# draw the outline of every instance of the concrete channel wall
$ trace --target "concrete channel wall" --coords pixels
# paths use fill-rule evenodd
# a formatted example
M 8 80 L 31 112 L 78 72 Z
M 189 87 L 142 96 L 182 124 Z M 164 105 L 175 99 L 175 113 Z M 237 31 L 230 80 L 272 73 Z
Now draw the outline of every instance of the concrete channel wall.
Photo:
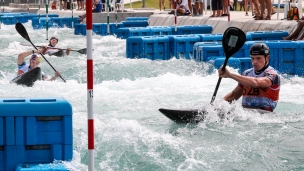
M 252 31 L 265 31 L 284 30 L 290 33 L 296 28 L 297 24 L 296 20 L 281 20 L 285 17 L 283 13 L 278 13 L 272 16 L 270 20 L 255 20 L 250 16 L 245 16 L 245 11 L 231 11 L 230 17 L 230 21 L 228 21 L 228 17 L 209 17 L 209 10 L 206 14 L 206 11 L 203 16 L 196 17 L 190 16 L 177 16 L 177 25 L 210 25 L 214 28 L 212 33 L 222 33 L 230 26 L 237 27 L 241 29 L 245 32 Z M 142 8 L 140 9 L 128 9 L 124 12 L 118 12 L 117 14 L 113 12 L 109 12 L 109 17 L 110 23 L 116 23 L 116 14 L 117 16 L 117 22 L 123 21 L 128 17 L 149 17 L 149 26 L 175 26 L 175 16 L 167 13 L 170 11 L 161 11 L 153 9 Z M 15 8 L 9 7 L 4 8 L 6 12 L 24 12 L 28 11 L 32 13 L 45 14 L 46 12 L 46 8 L 33 8 L 27 9 L 24 5 L 24 7 Z M 53 14 L 57 14 L 61 17 L 69 17 L 73 16 L 76 17 L 85 13 L 85 11 L 78 11 L 74 10 L 73 12 L 70 10 L 53 10 L 49 9 L 47 13 Z M 93 23 L 107 23 L 107 12 L 102 12 L 100 13 L 93 13 Z

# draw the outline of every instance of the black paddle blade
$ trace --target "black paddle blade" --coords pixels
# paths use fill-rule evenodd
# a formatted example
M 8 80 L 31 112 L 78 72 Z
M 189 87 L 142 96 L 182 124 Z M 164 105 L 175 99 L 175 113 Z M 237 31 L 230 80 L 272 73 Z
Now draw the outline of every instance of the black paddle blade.
M 59 57 L 64 57 L 64 50 L 60 50 L 57 52 L 53 52 L 55 53 L 50 54 L 50 56 L 54 56 L 52 55 Z
M 87 54 L 87 49 L 85 48 L 83 49 L 82 49 L 76 51 L 82 54 Z
M 28 41 L 31 42 L 31 41 L 27 32 L 24 26 L 19 22 L 17 24 L 16 22 L 15 28 L 18 33 L 24 38 Z
M 222 71 L 225 71 L 225 68 L 228 62 L 228 59 L 239 50 L 243 46 L 246 41 L 246 36 L 244 32 L 240 29 L 235 27 L 229 27 L 224 33 L 222 41 L 222 46 L 226 57 L 222 68 Z M 219 77 L 215 90 L 211 99 L 211 105 L 215 99 L 222 77 Z
M 226 58 L 223 68 L 225 68 L 229 58 L 239 50 L 243 46 L 246 41 L 246 36 L 244 32 L 240 29 L 235 27 L 229 27 L 224 33 L 222 41 L 222 44 L 223 48 Z

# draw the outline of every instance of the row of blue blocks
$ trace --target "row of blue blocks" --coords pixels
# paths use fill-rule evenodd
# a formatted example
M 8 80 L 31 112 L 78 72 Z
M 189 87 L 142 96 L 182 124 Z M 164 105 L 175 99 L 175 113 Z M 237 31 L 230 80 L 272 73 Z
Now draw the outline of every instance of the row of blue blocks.
M 17 23 L 17 22 L 24 23 L 29 22 L 27 21 L 31 20 L 36 17 L 40 18 L 41 17 L 46 17 L 46 14 L 40 14 L 24 13 L 2 13 L 0 16 L 2 22 L 6 25 L 13 25 Z M 58 17 L 58 14 L 50 14 L 47 16 L 52 17 Z
M 63 160 L 68 161 L 72 159 L 73 155 L 73 137 L 72 114 L 72 107 L 69 102 L 62 98 L 1 98 L 0 101 L 0 171 L 11 171 L 15 170 L 17 165 L 22 164 L 30 164 L 51 163 L 56 160 L 63 161 Z
M 224 56 L 224 53 L 222 49 L 222 34 L 190 34 L 188 35 L 174 35 L 152 36 L 132 36 L 127 39 L 126 43 L 127 45 L 126 52 L 128 58 L 141 58 L 158 59 L 162 59 L 166 60 L 171 58 L 171 57 L 191 59 L 195 59 L 198 61 L 206 61 L 208 57 L 213 56 Z M 169 50 L 167 55 L 166 52 L 165 50 L 162 57 L 158 56 L 151 58 L 150 51 L 154 49 L 147 49 L 150 48 L 158 48 L 157 46 L 162 46 L 167 45 Z M 281 39 L 288 33 L 284 31 L 277 31 L 265 34 L 264 38 L 260 36 L 258 40 L 260 39 L 274 38 L 276 34 L 276 39 Z M 253 37 L 257 38 L 256 34 L 261 34 L 254 32 L 247 32 L 246 35 L 246 40 L 251 41 Z M 242 47 L 234 56 L 244 56 L 249 51 L 245 51 L 246 48 Z M 163 44 L 164 41 L 163 37 L 167 37 L 168 44 Z M 152 42 L 156 46 L 146 46 L 145 44 L 151 44 Z M 144 28 L 148 30 L 150 27 Z M 158 44 L 157 40 L 159 40 L 159 45 Z M 143 44 L 145 45 L 137 45 L 139 44 Z M 139 49 L 138 47 L 144 47 Z
M 175 27 L 167 26 L 159 26 L 137 27 L 127 27 L 122 23 L 109 23 L 110 27 L 109 35 L 117 35 L 117 38 L 126 39 L 129 37 L 134 36 L 142 36 L 163 35 L 174 35 L 195 34 L 202 34 L 211 33 L 212 31 L 212 26 L 208 25 L 194 25 L 177 26 L 177 31 L 175 31 Z M 108 35 L 107 32 L 107 25 L 109 24 L 103 23 L 93 23 L 93 32 L 98 35 Z M 76 24 L 75 27 L 74 34 L 77 35 L 86 35 L 86 24 Z
M 48 26 L 49 28 L 53 27 L 60 28 L 66 27 L 68 28 L 72 28 L 74 21 L 74 27 L 75 25 L 75 24 L 79 24 L 80 22 L 77 18 L 67 17 L 49 17 L 48 20 Z M 32 25 L 33 29 L 41 29 L 46 28 L 46 17 L 34 17 L 32 20 Z
M 283 73 L 302 76 L 304 68 L 304 42 L 300 41 L 276 40 L 266 40 L 262 41 L 247 41 L 239 51 L 233 55 L 229 60 L 234 60 L 234 63 L 236 60 L 240 60 L 239 63 L 246 62 L 248 63 L 250 58 L 249 52 L 251 47 L 254 43 L 264 43 L 268 45 L 270 49 L 270 62 L 269 60 L 270 65 L 276 69 L 281 73 Z M 221 44 L 214 43 L 214 46 L 210 45 L 213 43 L 208 42 L 210 43 L 205 45 L 201 43 L 199 43 L 197 55 L 195 61 L 210 61 L 214 62 L 215 67 L 220 67 L 220 65 L 216 65 L 216 62 L 222 63 L 225 58 L 225 55 Z M 240 67 L 240 72 L 244 71 L 252 66 L 247 64 L 248 68 Z M 236 65 L 231 65 L 234 66 Z
M 195 34 L 202 34 L 211 33 L 212 31 L 212 26 L 208 25 L 186 25 L 184 26 L 177 26 L 177 31 L 175 31 L 175 27 L 169 26 L 155 26 L 143 27 L 123 28 L 118 29 L 116 35 L 117 33 L 117 38 L 127 39 L 128 37 L 135 36 L 144 36 L 163 35 L 176 35 Z

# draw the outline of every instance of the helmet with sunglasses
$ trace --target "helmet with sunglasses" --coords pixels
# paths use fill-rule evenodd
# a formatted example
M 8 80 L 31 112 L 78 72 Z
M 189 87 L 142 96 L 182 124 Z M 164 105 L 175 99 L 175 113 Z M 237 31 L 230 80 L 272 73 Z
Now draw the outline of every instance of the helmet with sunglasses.
M 250 49 L 250 55 L 264 55 L 265 57 L 269 55 L 270 53 L 269 47 L 264 43 L 256 43 L 252 45 Z
M 42 62 L 42 57 L 37 55 L 38 54 L 34 54 L 31 56 L 31 60 L 37 60 L 39 64 L 40 63 Z

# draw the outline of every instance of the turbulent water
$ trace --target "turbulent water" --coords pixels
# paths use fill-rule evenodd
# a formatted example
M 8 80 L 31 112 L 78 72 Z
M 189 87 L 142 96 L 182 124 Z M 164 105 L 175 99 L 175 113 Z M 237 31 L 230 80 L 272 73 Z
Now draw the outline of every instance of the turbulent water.
M 95 170 L 130 170 L 155 171 L 186 170 L 190 171 L 203 170 L 219 171 L 232 170 L 304 170 L 304 107 L 304 81 L 303 77 L 281 75 L 281 90 L 279 103 L 274 113 L 262 115 L 255 111 L 243 111 L 239 100 L 231 105 L 222 100 L 223 96 L 234 88 L 237 83 L 229 79 L 223 79 L 216 97 L 214 106 L 209 105 L 218 77 L 214 68 L 206 63 L 198 63 L 191 60 L 173 59 L 166 61 L 153 61 L 146 59 L 126 59 L 126 40 L 118 39 L 113 36 L 105 36 L 93 35 L 94 83 L 94 97 L 93 101 L 95 128 L 95 135 L 94 166 Z M 87 132 L 87 109 L 86 56 L 76 52 L 61 58 L 46 55 L 47 59 L 53 67 L 61 72 L 62 77 L 68 82 L 64 83 L 59 77 L 55 82 L 39 81 L 31 88 L 9 84 L 10 80 L 17 74 L 17 57 L 20 52 L 33 49 L 34 47 L 19 45 L 29 43 L 17 33 L 14 26 L 1 25 L 0 34 L 0 55 L 1 59 L 0 68 L 0 97 L 4 98 L 21 97 L 63 97 L 73 105 L 73 159 L 63 164 L 71 170 L 83 171 L 88 169 Z M 176 124 L 158 112 L 158 108 L 206 108 L 209 113 L 205 121 L 197 124 Z M 81 49 L 86 47 L 86 37 L 73 34 L 73 30 L 67 28 L 55 29 L 51 28 L 48 32 L 49 36 L 55 36 L 59 38 L 58 47 L 65 48 Z M 37 45 L 47 45 L 46 30 L 33 30 L 30 22 L 24 24 L 33 43 Z M 220 119 L 212 108 L 221 108 L 224 112 L 233 109 L 233 112 Z M 55 72 L 44 60 L 40 65 L 44 72 L 52 76 Z

